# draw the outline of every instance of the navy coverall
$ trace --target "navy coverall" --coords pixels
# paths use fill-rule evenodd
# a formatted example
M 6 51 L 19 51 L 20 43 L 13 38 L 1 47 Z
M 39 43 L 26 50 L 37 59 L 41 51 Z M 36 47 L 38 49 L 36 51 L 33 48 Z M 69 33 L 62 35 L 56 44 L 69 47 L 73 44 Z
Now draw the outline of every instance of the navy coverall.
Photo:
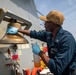
M 51 32 L 46 32 L 45 30 L 41 31 L 38 32 L 34 30 L 35 31 L 30 31 L 30 37 L 33 38 L 38 39 L 47 43 L 48 49 L 48 54 L 50 58 L 49 63 L 48 61 L 49 68 L 52 73 L 54 73 L 54 75 L 76 75 L 76 43 L 74 38 L 71 33 L 65 30 L 64 31 L 62 27 L 61 27 L 58 32 L 55 38 L 56 39 L 52 39 L 52 35 Z

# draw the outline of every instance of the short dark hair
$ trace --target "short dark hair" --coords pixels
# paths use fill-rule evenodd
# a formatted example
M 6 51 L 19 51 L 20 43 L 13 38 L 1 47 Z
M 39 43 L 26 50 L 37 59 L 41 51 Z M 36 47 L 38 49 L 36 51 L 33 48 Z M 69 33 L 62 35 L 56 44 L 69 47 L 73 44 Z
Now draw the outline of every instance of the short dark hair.
M 61 25 L 57 24 L 56 23 L 56 27 L 61 27 Z
M 56 27 L 60 27 L 62 26 L 51 21 L 54 25 L 55 24 Z

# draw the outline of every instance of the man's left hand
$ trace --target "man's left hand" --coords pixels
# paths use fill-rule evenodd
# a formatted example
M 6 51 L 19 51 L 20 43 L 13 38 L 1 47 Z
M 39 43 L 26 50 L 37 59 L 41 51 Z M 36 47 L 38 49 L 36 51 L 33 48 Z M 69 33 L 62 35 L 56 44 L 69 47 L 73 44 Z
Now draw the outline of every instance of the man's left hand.
M 39 54 L 40 50 L 41 52 L 39 45 L 36 43 L 32 45 L 32 50 L 34 54 Z

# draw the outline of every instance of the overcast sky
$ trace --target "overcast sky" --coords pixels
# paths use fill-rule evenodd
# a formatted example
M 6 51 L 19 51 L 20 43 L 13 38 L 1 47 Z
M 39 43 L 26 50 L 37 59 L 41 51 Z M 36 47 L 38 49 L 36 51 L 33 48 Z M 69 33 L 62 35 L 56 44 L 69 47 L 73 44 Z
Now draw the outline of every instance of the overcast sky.
M 63 13 L 65 17 L 65 20 L 63 24 L 63 28 L 71 32 L 75 38 L 76 40 L 76 0 L 34 0 L 35 2 L 36 7 L 38 11 L 40 11 L 43 15 L 47 15 L 48 12 L 52 10 L 57 10 Z

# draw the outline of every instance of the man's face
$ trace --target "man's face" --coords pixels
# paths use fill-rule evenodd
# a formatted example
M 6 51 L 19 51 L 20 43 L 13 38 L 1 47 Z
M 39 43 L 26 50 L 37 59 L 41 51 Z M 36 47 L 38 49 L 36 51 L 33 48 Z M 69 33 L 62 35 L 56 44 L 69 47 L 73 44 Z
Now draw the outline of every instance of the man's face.
M 52 32 L 54 28 L 52 27 L 54 27 L 52 22 L 50 21 L 45 21 L 45 23 L 44 23 L 46 31 L 47 31 L 50 32 L 48 31 Z

